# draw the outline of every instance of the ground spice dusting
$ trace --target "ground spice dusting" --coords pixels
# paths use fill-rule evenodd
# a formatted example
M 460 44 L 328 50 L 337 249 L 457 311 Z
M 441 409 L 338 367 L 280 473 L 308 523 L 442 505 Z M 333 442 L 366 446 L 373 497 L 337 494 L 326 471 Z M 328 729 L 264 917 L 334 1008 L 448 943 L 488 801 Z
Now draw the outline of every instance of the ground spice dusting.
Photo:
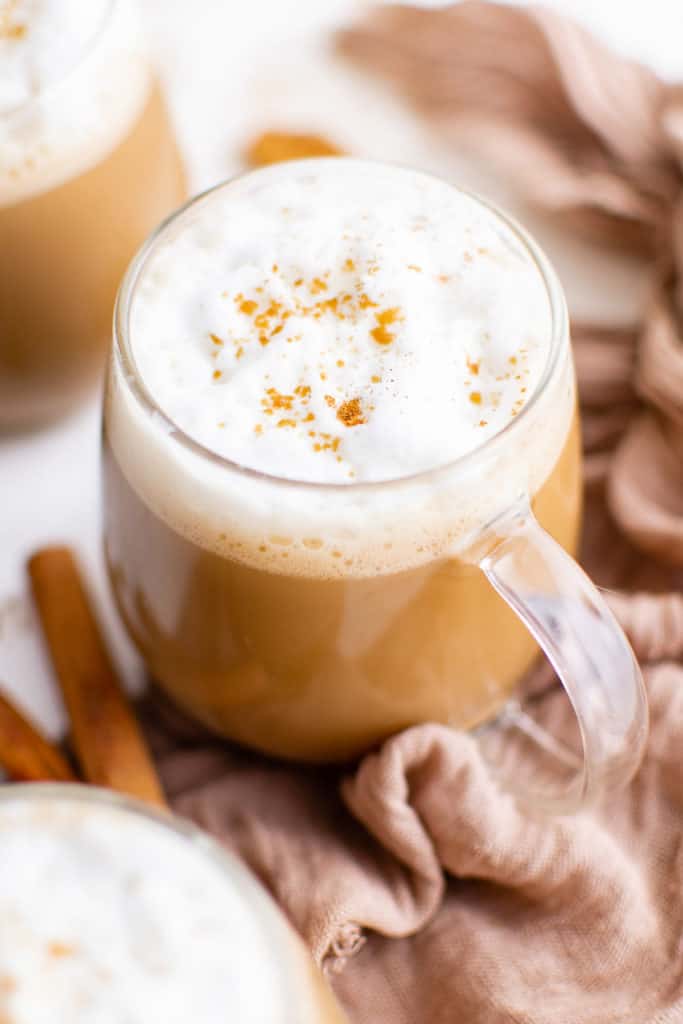
M 471 373 L 475 376 L 479 375 L 480 368 L 480 364 L 478 361 L 474 362 L 467 357 L 466 364 L 469 371 Z
M 363 414 L 359 397 L 345 401 L 339 407 L 336 414 L 338 419 L 347 427 L 351 427 L 363 424 L 368 422 Z
M 268 398 L 262 400 L 262 405 L 270 407 L 272 409 L 282 409 L 287 411 L 291 410 L 294 399 L 294 395 L 284 394 L 278 392 L 274 387 L 269 387 L 266 392 Z
M 479 406 L 482 402 L 482 397 L 481 393 L 477 391 L 470 392 L 469 400 L 474 404 Z
M 395 335 L 386 329 L 399 320 L 401 316 L 401 311 L 399 307 L 392 307 L 375 314 L 375 319 L 378 325 L 369 332 L 373 338 L 378 344 L 385 345 L 391 344 L 395 339 Z
M 328 291 L 328 281 L 332 276 L 331 269 L 322 269 L 310 279 L 299 276 L 288 287 L 298 289 L 304 286 L 311 295 L 320 297 L 310 303 L 302 302 L 303 292 L 290 292 L 286 298 L 279 300 L 267 297 L 267 287 L 254 287 L 252 293 L 256 298 L 246 297 L 241 291 L 232 298 L 239 313 L 252 319 L 260 345 L 265 346 L 284 331 L 287 320 L 291 317 L 319 320 L 326 316 L 332 316 L 341 321 L 358 322 L 365 311 L 373 310 L 375 325 L 368 333 L 378 344 L 386 346 L 394 341 L 396 334 L 388 329 L 403 318 L 400 306 L 379 309 L 379 304 L 363 290 L 362 278 L 358 279 L 350 290 L 326 297 L 321 294 Z M 273 426 L 293 429 L 313 422 L 316 416 L 305 408 L 311 400 L 311 386 L 300 382 L 293 390 L 293 394 L 282 394 L 273 387 L 267 388 L 261 402 L 262 414 L 273 417 L 277 411 L 289 414 L 274 421 Z M 323 399 L 345 428 L 365 424 L 373 406 L 362 407 L 360 397 L 342 401 L 327 393 Z M 315 452 L 333 451 L 338 461 L 343 461 L 338 451 L 342 438 L 311 429 L 307 431 Z M 244 356 L 249 337 L 232 340 L 236 360 Z M 216 357 L 225 343 L 220 335 L 211 333 L 210 338 L 217 350 L 211 354 Z M 357 268 L 356 261 L 347 257 L 341 266 L 346 273 L 354 273 Z M 367 274 L 379 271 L 377 260 L 368 260 L 364 269 Z M 301 341 L 305 335 L 298 333 L 282 338 L 286 342 Z M 264 434 L 264 424 L 254 424 L 255 435 Z M 328 374 L 320 367 L 318 373 L 320 381 L 327 381 Z M 275 263 L 270 267 L 273 274 L 280 274 L 279 264 Z M 336 367 L 342 368 L 347 364 L 342 357 L 336 360 Z M 213 375 L 214 380 L 221 379 L 222 371 L 216 370 Z M 382 378 L 374 374 L 371 383 L 380 383 Z M 418 273 L 423 268 L 412 266 Z

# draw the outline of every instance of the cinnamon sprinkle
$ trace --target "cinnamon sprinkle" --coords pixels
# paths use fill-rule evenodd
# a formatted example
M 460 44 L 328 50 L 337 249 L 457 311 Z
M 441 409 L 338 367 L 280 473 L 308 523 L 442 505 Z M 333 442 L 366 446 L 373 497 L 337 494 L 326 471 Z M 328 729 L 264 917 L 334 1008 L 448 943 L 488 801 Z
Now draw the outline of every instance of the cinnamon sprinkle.
M 360 399 L 355 398 L 346 401 L 339 406 L 336 414 L 338 419 L 347 427 L 351 427 L 363 424 L 368 422 L 362 411 Z
M 391 344 L 395 339 L 395 335 L 387 330 L 387 327 L 392 325 L 400 319 L 401 315 L 401 311 L 399 307 L 392 307 L 374 315 L 377 325 L 370 333 L 373 338 L 378 344 L 385 345 Z

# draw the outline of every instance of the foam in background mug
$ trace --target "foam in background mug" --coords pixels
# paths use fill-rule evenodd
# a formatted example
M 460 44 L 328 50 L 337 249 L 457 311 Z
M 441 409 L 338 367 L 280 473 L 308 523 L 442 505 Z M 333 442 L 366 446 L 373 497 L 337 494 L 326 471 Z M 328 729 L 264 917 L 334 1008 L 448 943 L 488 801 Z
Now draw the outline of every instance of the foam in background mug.
M 0 795 L 0 839 L 4 866 L 0 876 L 0 1018 L 18 1024 L 121 1022 L 140 1024 L 155 1021 L 207 1024 L 342 1024 L 342 1012 L 291 927 L 262 887 L 239 862 L 193 825 L 96 787 L 54 784 L 4 786 Z
M 0 7 L 0 248 L 4 256 L 0 267 L 0 429 L 29 426 L 66 412 L 101 368 L 109 339 L 113 302 L 122 271 L 146 235 L 186 195 L 182 168 L 163 102 L 143 45 L 131 0 L 10 0 Z
M 155 678 L 191 713 L 226 735 L 277 756 L 320 761 L 349 758 L 408 725 L 435 720 L 467 730 L 494 719 L 547 753 L 549 779 L 524 779 L 535 805 L 567 810 L 631 776 L 643 750 L 647 716 L 641 677 L 627 642 L 596 590 L 574 562 L 582 506 L 579 435 L 566 306 L 555 275 L 533 242 L 515 225 L 481 201 L 437 180 L 411 171 L 351 160 L 319 160 L 268 168 L 225 184 L 187 205 L 149 241 L 131 267 L 120 291 L 105 406 L 106 553 L 121 614 Z M 581 752 L 562 750 L 512 698 L 538 652 L 536 640 L 553 662 L 576 710 Z

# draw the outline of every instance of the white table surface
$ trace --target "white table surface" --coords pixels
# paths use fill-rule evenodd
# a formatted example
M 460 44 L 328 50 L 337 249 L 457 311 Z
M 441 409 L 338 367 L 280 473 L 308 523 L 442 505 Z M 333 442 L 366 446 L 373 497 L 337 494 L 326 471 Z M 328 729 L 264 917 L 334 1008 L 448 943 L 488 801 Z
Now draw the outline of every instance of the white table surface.
M 322 131 L 358 155 L 398 160 L 449 176 L 516 209 L 515 201 L 489 173 L 457 162 L 390 94 L 332 58 L 326 45 L 330 30 L 361 12 L 361 3 L 353 0 L 144 0 L 143 5 L 194 189 L 206 187 L 238 169 L 241 144 L 261 129 L 279 127 Z M 120 628 L 107 593 L 100 552 L 98 453 L 100 400 L 95 396 L 69 419 L 44 432 L 19 438 L 0 438 L 0 686 L 54 737 L 63 731 L 66 718 L 38 634 L 26 583 L 25 559 L 33 550 L 52 541 L 73 545 L 86 569 L 119 666 L 130 689 L 142 684 L 142 669 Z M 680 0 L 651 0 L 646 4 L 606 0 L 556 0 L 552 5 L 583 20 L 620 51 L 647 61 L 666 77 L 683 79 L 683 53 L 680 42 L 683 13 Z M 628 321 L 637 316 L 643 296 L 644 275 L 638 265 L 616 262 L 556 234 L 549 226 L 521 211 L 521 215 L 555 259 L 574 313 Z

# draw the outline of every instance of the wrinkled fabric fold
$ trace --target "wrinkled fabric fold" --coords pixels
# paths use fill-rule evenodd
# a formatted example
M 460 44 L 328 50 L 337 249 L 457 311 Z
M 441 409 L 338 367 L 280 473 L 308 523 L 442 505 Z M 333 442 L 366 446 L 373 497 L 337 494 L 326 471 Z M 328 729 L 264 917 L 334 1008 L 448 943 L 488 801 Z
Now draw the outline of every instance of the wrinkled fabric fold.
M 458 1019 L 479 1024 L 665 1024 L 683 1020 L 683 346 L 683 88 L 662 83 L 650 70 L 614 55 L 579 27 L 549 11 L 469 1 L 441 10 L 384 6 L 339 36 L 338 49 L 361 66 L 387 78 L 448 140 L 475 143 L 533 201 L 571 230 L 648 260 L 651 295 L 641 326 L 573 324 L 573 336 L 583 422 L 587 501 L 582 561 L 605 593 L 642 663 L 651 705 L 651 733 L 643 765 L 630 787 L 574 819 L 539 820 L 498 789 L 475 739 L 438 725 L 420 725 L 393 737 L 354 766 L 318 769 L 279 764 L 211 738 L 155 694 L 144 709 L 147 728 L 174 809 L 199 822 L 240 854 L 270 889 L 327 973 L 353 1024 L 446 1024 Z M 546 665 L 530 687 L 539 717 L 561 740 L 574 729 L 571 709 Z

